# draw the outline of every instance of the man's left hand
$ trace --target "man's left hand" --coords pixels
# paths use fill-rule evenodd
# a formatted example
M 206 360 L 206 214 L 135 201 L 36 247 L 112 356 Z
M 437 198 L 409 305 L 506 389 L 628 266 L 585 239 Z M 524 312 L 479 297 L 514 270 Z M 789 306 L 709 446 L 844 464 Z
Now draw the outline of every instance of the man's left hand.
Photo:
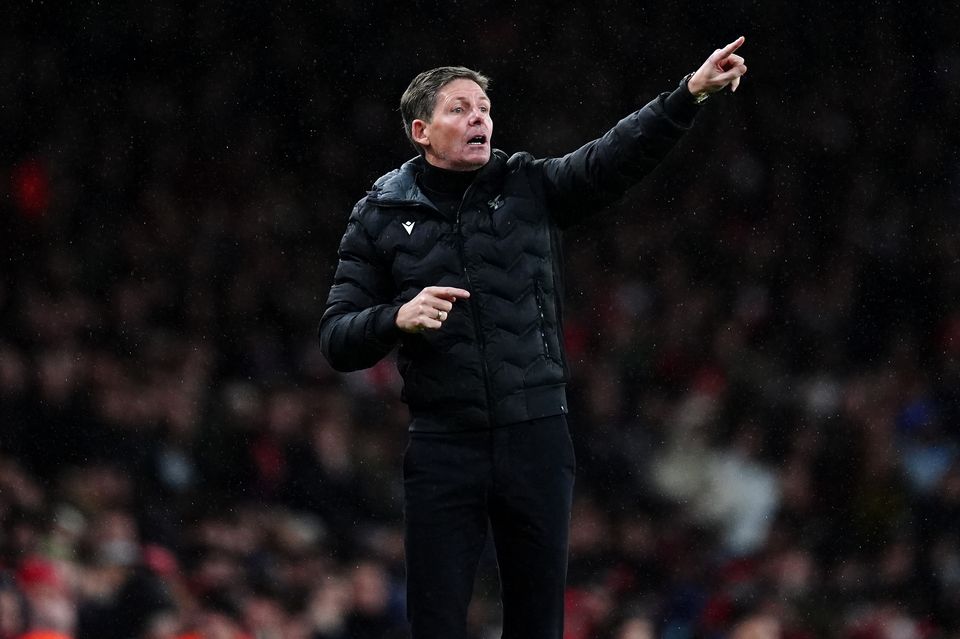
M 744 58 L 734 53 L 744 43 L 745 39 L 742 35 L 741 37 L 722 48 L 715 50 L 689 80 L 687 86 L 691 94 L 696 95 L 710 94 L 720 91 L 729 85 L 732 91 L 736 91 L 739 85 L 741 77 L 746 73 L 747 69 Z

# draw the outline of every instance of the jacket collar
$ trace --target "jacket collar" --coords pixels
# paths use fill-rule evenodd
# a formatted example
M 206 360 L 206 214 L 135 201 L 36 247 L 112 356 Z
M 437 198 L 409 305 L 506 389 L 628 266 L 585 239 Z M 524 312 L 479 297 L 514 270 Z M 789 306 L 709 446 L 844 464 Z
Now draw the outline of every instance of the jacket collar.
M 422 156 L 418 156 L 406 162 L 398 168 L 378 178 L 367 196 L 368 202 L 382 206 L 425 206 L 436 211 L 434 206 L 418 186 L 417 178 L 424 170 L 426 162 Z M 494 149 L 491 154 L 491 159 L 480 170 L 473 184 L 467 192 L 485 192 L 488 183 L 496 183 L 496 176 L 502 175 L 506 168 L 506 154 L 498 149 Z

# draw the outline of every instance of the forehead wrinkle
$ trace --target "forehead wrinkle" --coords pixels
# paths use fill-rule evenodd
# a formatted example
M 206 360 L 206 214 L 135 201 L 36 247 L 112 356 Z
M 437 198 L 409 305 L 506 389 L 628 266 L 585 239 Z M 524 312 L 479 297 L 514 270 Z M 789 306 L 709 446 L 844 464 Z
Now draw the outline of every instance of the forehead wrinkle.
M 478 101 L 485 101 L 489 103 L 490 99 L 478 85 L 475 91 L 469 91 L 465 92 L 461 90 L 454 92 L 449 92 L 442 89 L 438 95 L 438 104 L 448 104 L 454 101 L 463 101 L 468 102 L 479 93 Z

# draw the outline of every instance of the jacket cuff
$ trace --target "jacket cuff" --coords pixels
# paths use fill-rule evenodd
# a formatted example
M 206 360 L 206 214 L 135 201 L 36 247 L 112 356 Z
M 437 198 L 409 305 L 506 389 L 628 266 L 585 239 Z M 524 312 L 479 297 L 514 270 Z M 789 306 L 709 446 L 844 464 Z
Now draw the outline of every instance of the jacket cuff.
M 686 81 L 682 81 L 680 85 L 672 92 L 667 95 L 663 101 L 665 113 L 674 121 L 688 127 L 692 125 L 695 117 L 701 108 L 687 87 Z
M 399 305 L 386 305 L 376 311 L 371 321 L 374 338 L 384 344 L 393 344 L 399 340 L 401 336 L 401 332 L 395 322 L 397 313 L 400 307 Z

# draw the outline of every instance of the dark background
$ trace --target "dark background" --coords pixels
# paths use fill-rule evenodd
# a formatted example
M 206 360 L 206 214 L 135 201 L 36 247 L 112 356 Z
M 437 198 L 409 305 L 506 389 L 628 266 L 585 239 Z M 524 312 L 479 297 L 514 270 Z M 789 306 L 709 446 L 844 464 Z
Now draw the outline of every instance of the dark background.
M 206 636 L 369 637 L 404 636 L 399 469 L 407 420 L 391 361 L 363 373 L 337 375 L 322 360 L 314 338 L 349 209 L 376 178 L 413 155 L 399 123 L 398 98 L 415 73 L 440 64 L 464 64 L 492 76 L 496 147 L 546 156 L 572 151 L 697 68 L 710 52 L 744 34 L 748 72 L 738 93 L 711 97 L 692 130 L 659 168 L 621 202 L 567 233 L 567 347 L 572 367 L 572 427 L 579 464 L 568 598 L 568 637 L 740 637 L 753 622 L 791 637 L 873 637 L 899 624 L 925 638 L 960 633 L 960 392 L 960 202 L 957 111 L 960 88 L 959 11 L 946 3 L 698 3 L 345 2 L 313 3 L 16 3 L 0 9 L 0 570 L 0 637 L 18 637 L 28 627 L 60 629 L 77 638 Z M 471 626 L 477 637 L 495 636 L 499 616 L 491 557 L 481 567 Z

